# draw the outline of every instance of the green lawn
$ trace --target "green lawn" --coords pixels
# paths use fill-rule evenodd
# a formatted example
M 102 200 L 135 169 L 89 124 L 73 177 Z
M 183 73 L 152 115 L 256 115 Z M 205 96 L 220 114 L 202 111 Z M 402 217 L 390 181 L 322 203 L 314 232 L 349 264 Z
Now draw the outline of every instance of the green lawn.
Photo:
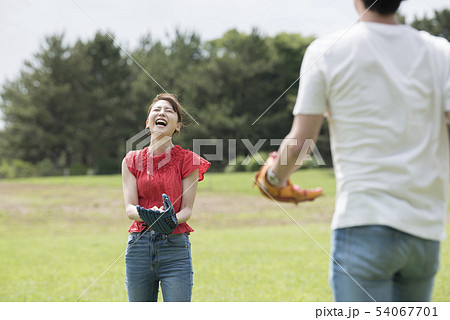
M 288 204 L 282 206 L 308 233 L 303 230 L 278 206 L 259 195 L 257 189 L 251 187 L 253 173 L 218 174 L 208 174 L 200 184 L 194 214 L 190 223 L 196 231 L 191 236 L 194 271 L 193 301 L 331 301 L 332 297 L 328 282 L 329 224 L 333 210 L 335 189 L 332 171 L 311 169 L 298 171 L 292 179 L 305 187 L 324 186 L 325 196 L 316 201 L 296 206 Z M 90 177 L 53 177 L 0 181 L 0 297 L 0 301 L 75 301 L 114 261 L 119 260 L 83 296 L 79 301 L 126 301 L 123 255 L 130 221 L 124 215 L 120 176 L 94 176 Z M 443 241 L 441 268 L 437 278 L 434 296 L 434 301 L 450 301 L 450 240 Z M 450 234 L 450 224 L 447 229 Z

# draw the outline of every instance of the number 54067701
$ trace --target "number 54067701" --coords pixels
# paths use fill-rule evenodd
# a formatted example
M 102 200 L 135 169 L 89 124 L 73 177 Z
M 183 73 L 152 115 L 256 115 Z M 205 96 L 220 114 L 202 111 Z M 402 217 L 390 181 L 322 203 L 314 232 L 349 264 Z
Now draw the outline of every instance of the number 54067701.
M 401 316 L 413 316 L 417 317 L 419 316 L 434 317 L 438 316 L 436 307 L 428 307 L 413 306 L 409 307 L 376 307 L 376 316 L 394 316 L 392 317 Z

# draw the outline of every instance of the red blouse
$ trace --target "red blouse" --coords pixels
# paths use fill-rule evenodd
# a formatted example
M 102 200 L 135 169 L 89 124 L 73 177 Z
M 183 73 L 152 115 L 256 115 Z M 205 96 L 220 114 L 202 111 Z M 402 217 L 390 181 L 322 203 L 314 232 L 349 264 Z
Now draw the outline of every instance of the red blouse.
M 148 147 L 141 150 L 130 151 L 125 158 L 128 169 L 136 178 L 139 205 L 145 208 L 162 207 L 162 193 L 167 194 L 170 198 L 176 212 L 180 212 L 182 192 L 183 194 L 182 180 L 195 170 L 199 168 L 199 181 L 203 180 L 204 174 L 210 166 L 209 162 L 195 153 L 175 145 L 169 152 L 158 156 L 153 156 L 148 154 Z M 194 231 L 186 222 L 178 225 L 173 233 L 189 233 Z M 134 221 L 128 231 L 131 232 L 140 232 L 144 230 L 143 222 L 139 221 Z

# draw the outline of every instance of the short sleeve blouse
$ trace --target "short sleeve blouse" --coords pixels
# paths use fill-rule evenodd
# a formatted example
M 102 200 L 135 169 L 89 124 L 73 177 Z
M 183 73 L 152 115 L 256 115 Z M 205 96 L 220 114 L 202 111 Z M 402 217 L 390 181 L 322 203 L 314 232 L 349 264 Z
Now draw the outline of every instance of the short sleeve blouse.
M 130 151 L 125 158 L 126 163 L 129 170 L 136 178 L 139 205 L 146 208 L 158 207 L 162 206 L 162 193 L 169 195 L 176 213 L 180 211 L 182 194 L 183 193 L 182 180 L 198 168 L 199 172 L 198 180 L 202 181 L 204 177 L 204 173 L 208 170 L 210 163 L 192 151 L 184 149 L 176 144 L 169 152 L 156 156 L 149 155 L 148 147 L 141 150 Z M 182 223 L 177 226 L 173 233 L 189 233 L 195 231 L 186 223 Z M 142 221 L 134 221 L 128 231 L 131 232 L 140 232 L 146 229 Z

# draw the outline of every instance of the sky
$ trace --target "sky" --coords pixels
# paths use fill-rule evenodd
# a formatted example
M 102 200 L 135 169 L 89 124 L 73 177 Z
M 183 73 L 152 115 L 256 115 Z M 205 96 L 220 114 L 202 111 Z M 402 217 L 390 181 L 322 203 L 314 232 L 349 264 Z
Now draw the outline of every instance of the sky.
M 274 35 L 281 32 L 300 33 L 306 36 L 312 35 L 319 36 L 350 27 L 358 19 L 352 0 L 107 0 L 0 0 L 0 86 L 7 80 L 13 80 L 17 78 L 25 60 L 32 60 L 35 53 L 39 51 L 46 37 L 64 32 L 67 44 L 73 43 L 78 39 L 86 40 L 93 38 L 95 32 L 104 28 L 113 33 L 117 41 L 128 50 L 133 50 L 144 35 L 151 34 L 153 38 L 164 41 L 172 40 L 176 27 L 183 31 L 194 31 L 201 36 L 203 41 L 221 37 L 225 32 L 233 28 L 248 33 L 255 27 L 264 35 Z M 402 4 L 400 12 L 410 21 L 416 16 L 431 15 L 434 9 L 450 8 L 449 0 L 407 0 Z

